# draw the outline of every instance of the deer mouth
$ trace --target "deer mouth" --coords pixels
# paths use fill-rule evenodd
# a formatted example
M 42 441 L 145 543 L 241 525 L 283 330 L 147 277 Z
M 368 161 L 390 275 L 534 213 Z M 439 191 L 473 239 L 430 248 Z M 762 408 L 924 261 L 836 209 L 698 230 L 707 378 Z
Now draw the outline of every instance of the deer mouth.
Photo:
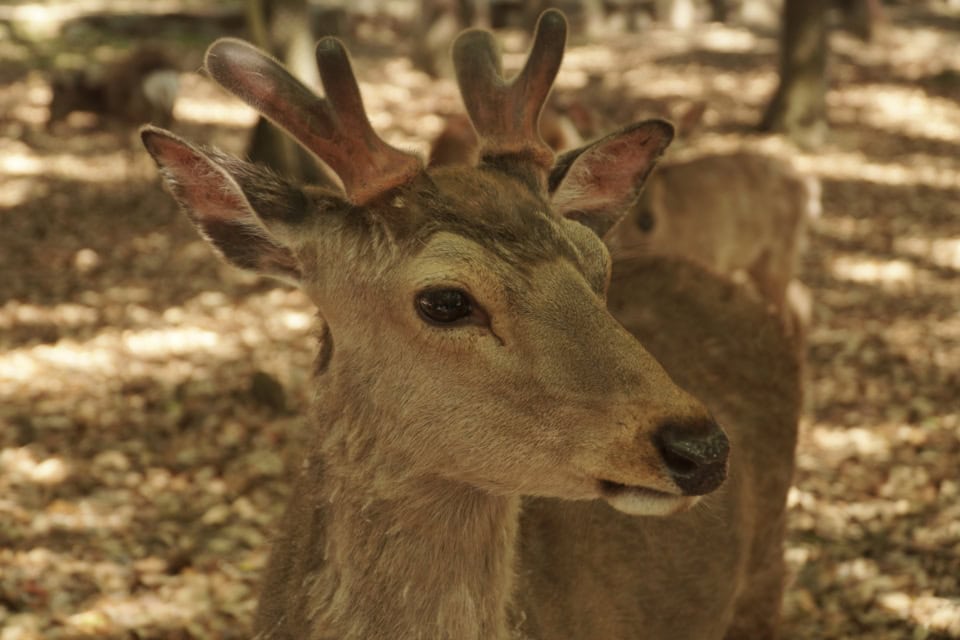
M 616 510 L 632 515 L 644 515 L 659 516 L 671 514 L 688 509 L 696 503 L 698 498 L 694 496 L 684 496 L 670 493 L 642 486 L 624 484 L 608 480 L 599 479 L 597 484 L 600 497 Z

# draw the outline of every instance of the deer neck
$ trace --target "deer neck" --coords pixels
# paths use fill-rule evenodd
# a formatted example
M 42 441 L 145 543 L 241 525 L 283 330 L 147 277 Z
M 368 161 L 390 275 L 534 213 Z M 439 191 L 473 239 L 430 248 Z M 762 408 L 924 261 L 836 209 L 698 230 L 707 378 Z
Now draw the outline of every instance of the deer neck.
M 400 471 L 408 462 L 377 454 L 356 434 L 389 432 L 390 424 L 358 425 L 354 421 L 372 419 L 342 407 L 336 413 L 324 411 L 331 418 L 314 461 L 321 468 L 322 482 L 310 482 L 320 489 L 317 503 L 324 506 L 324 562 L 311 588 L 313 628 L 336 631 L 337 638 L 433 638 L 489 640 L 507 638 L 507 609 L 512 593 L 515 546 L 519 524 L 520 498 L 499 496 L 471 485 L 432 476 L 409 477 Z
M 518 500 L 491 496 L 475 489 L 435 482 L 401 500 L 381 500 L 370 496 L 367 502 L 353 499 L 339 499 L 330 505 L 327 568 L 335 592 L 331 601 L 338 601 L 347 607 L 336 624 L 347 638 L 405 638 L 494 639 L 506 637 L 506 612 L 512 589 L 514 548 L 517 525 Z

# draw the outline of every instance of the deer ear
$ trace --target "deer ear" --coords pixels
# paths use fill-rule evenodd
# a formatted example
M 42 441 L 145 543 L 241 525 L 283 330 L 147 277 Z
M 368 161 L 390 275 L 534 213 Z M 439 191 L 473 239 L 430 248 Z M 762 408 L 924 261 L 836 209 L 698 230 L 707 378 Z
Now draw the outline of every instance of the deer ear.
M 561 155 L 552 169 L 549 180 L 552 207 L 558 214 L 581 222 L 602 237 L 626 214 L 657 160 L 673 138 L 673 126 L 663 120 L 649 120 L 631 125 L 592 143 Z
M 308 199 L 302 191 L 265 169 L 212 150 L 198 149 L 167 131 L 152 127 L 141 129 L 143 143 L 159 167 L 166 186 L 203 236 L 226 261 L 238 267 L 299 284 L 302 269 L 283 237 L 289 237 L 288 228 L 303 220 L 307 213 Z

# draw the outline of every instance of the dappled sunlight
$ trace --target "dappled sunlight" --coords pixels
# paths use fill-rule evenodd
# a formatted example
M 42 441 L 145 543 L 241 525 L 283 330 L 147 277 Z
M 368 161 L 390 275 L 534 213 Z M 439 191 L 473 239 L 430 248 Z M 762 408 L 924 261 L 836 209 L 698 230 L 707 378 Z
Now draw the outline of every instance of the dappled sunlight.
M 879 524 L 916 511 L 920 507 L 904 497 L 891 499 L 886 497 L 857 501 L 845 501 L 822 497 L 813 492 L 807 491 L 793 487 L 788 496 L 788 506 L 794 510 L 796 520 L 792 525 L 800 529 L 811 529 L 824 538 L 843 538 L 852 531 L 863 531 L 859 525 L 863 523 Z
M 52 371 L 63 371 L 70 370 L 74 373 L 88 373 L 97 372 L 107 375 L 116 373 L 115 363 L 108 351 L 86 347 L 77 348 L 72 345 L 67 344 L 57 347 L 44 346 L 21 350 L 9 350 L 0 355 L 0 379 L 12 383 L 16 382 L 25 383 Z M 12 388 L 9 394 L 13 393 Z
M 697 46 L 702 49 L 711 51 L 731 53 L 776 53 L 776 42 L 771 38 L 760 38 L 754 33 L 745 30 L 728 28 L 721 25 L 710 25 L 709 28 L 698 29 L 694 36 Z
M 146 175 L 147 166 L 141 154 L 133 155 L 126 150 L 98 154 L 94 161 L 74 153 L 38 153 L 24 143 L 0 140 L 0 176 L 52 178 L 95 183 L 118 182 L 131 179 L 143 179 Z
M 205 572 L 192 571 L 171 575 L 169 561 L 162 557 L 148 555 L 129 562 L 114 562 L 97 558 L 93 554 L 61 553 L 41 547 L 25 552 L 0 550 L 0 559 L 21 589 L 28 591 L 37 604 L 52 599 L 59 601 L 58 611 L 63 631 L 70 637 L 114 637 L 131 633 L 159 633 L 162 638 L 166 630 L 182 628 L 203 629 L 198 622 L 206 614 L 212 598 L 215 602 L 245 596 L 250 604 L 236 613 L 252 615 L 253 575 L 264 565 L 265 551 L 250 551 L 240 555 L 234 563 L 222 562 Z M 60 571 L 75 576 L 89 576 L 96 596 L 68 609 L 56 592 L 58 584 L 48 579 Z M 29 615 L 7 617 L 3 629 L 2 638 L 37 638 L 36 621 Z M 136 582 L 147 588 L 131 594 L 128 586 Z
M 356 71 L 365 107 L 371 124 L 388 143 L 425 157 L 429 155 L 429 141 L 441 132 L 445 122 L 440 116 L 463 112 L 463 107 L 453 78 L 434 80 L 413 66 L 407 57 L 392 57 L 373 65 L 363 62 L 358 62 Z
M 33 196 L 35 187 L 34 181 L 28 178 L 13 179 L 5 178 L 0 185 L 0 209 L 7 208 L 13 208 L 25 202 Z
M 15 351 L 7 352 L 14 359 L 13 366 L 8 365 L 5 369 L 15 369 L 17 365 L 27 364 L 24 369 L 30 369 L 30 377 L 48 373 L 45 369 L 49 368 L 69 374 L 84 373 L 102 373 L 106 375 L 112 375 L 117 372 L 114 361 L 108 349 L 101 346 L 95 346 L 76 344 L 69 341 L 63 341 L 55 345 L 50 346 L 42 345 L 31 349 L 30 355 L 25 358 L 20 356 L 26 355 Z
M 179 96 L 174 106 L 174 117 L 178 122 L 237 127 L 251 127 L 256 122 L 257 116 L 254 110 L 238 100 L 231 100 L 225 97 L 219 99 L 203 98 L 187 96 Z
M 897 447 L 923 447 L 930 443 L 935 432 L 939 430 L 945 431 L 948 437 L 960 437 L 960 412 L 938 416 L 933 422 L 921 427 L 904 424 L 882 423 L 865 427 L 819 423 L 811 425 L 805 431 L 804 446 L 799 459 L 800 466 L 812 470 L 836 465 L 845 460 L 884 462 L 892 457 Z
M 190 591 L 184 597 L 171 599 L 171 589 L 164 589 L 161 594 L 147 593 L 141 596 L 120 595 L 115 597 L 102 597 L 89 609 L 73 614 L 66 619 L 66 627 L 74 632 L 86 634 L 115 634 L 127 629 L 143 629 L 176 627 L 188 625 L 190 620 L 203 613 L 205 605 L 202 600 L 196 599 Z
M 868 282 L 883 281 L 885 276 L 901 280 L 913 280 L 918 270 L 941 269 L 960 272 L 960 238 L 934 238 L 918 236 L 893 235 L 882 247 L 883 251 L 896 256 L 892 265 L 870 264 L 858 264 L 859 257 L 841 256 L 842 260 L 833 264 L 834 273 L 840 278 Z M 869 218 L 859 218 L 838 215 L 818 220 L 816 224 L 816 230 L 818 234 L 848 243 L 859 241 L 876 231 L 874 221 Z M 903 265 L 905 261 L 912 263 L 913 267 Z
M 941 372 L 942 383 L 945 387 L 939 395 L 950 396 L 949 388 L 950 372 L 956 370 L 956 363 L 960 361 L 960 309 L 954 308 L 951 314 L 944 317 L 933 319 L 926 323 L 915 323 L 899 320 L 889 323 L 882 334 L 886 342 L 893 351 L 908 364 L 922 370 Z M 931 428 L 941 425 L 946 428 L 953 424 L 957 441 L 960 442 L 960 412 L 942 414 L 937 420 L 928 421 L 925 427 Z M 929 414 L 935 410 L 935 405 L 921 393 L 916 393 L 912 402 Z
M 886 63 L 911 80 L 952 67 L 960 71 L 960 42 L 953 31 L 924 26 L 900 24 L 893 19 L 874 42 L 867 43 L 846 34 L 831 39 L 831 46 L 839 53 L 849 56 L 861 64 Z M 945 6 L 940 9 L 947 18 L 951 10 Z
M 860 180 L 883 184 L 901 186 L 924 186 L 941 189 L 953 189 L 960 183 L 960 165 L 955 158 L 946 158 L 920 154 L 911 154 L 898 158 L 896 162 L 877 162 L 861 152 L 847 152 L 827 149 L 822 153 L 798 158 L 797 163 L 804 170 L 820 177 L 838 180 Z
M 931 238 L 909 237 L 899 237 L 894 239 L 894 251 L 905 254 L 928 261 L 942 268 L 960 271 L 960 238 Z
M 10 528 L 6 535 L 12 535 L 16 532 L 33 536 L 46 536 L 56 532 L 94 532 L 98 534 L 128 529 L 134 518 L 136 511 L 135 505 L 129 502 L 113 504 L 111 500 L 103 500 L 105 491 L 100 494 L 74 500 L 55 499 L 49 502 L 41 509 L 28 510 L 13 500 L 0 500 L 0 515 Z M 3 465 L 0 469 L 0 486 L 9 489 L 22 489 L 26 481 L 13 467 L 8 474 Z M 47 487 L 61 483 L 70 478 L 68 469 L 58 469 L 56 481 L 31 481 L 30 485 L 42 485 Z M 21 455 L 14 452 L 8 456 L 9 450 L 3 450 L 4 459 Z M 25 560 L 38 562 L 36 555 L 25 555 Z
M 133 520 L 136 508 L 133 504 L 121 504 L 107 505 L 95 495 L 89 499 L 81 499 L 77 501 L 56 500 L 52 502 L 41 512 L 34 514 L 31 524 L 31 530 L 38 535 L 46 535 L 53 531 L 114 531 L 128 528 Z
M 165 575 L 166 563 L 162 558 L 147 558 L 137 563 L 134 573 L 155 589 L 131 595 L 122 587 L 98 598 L 87 608 L 68 617 L 65 626 L 75 633 L 116 634 L 129 630 L 163 629 L 196 626 L 192 621 L 203 617 L 211 597 L 235 597 L 238 591 L 248 595 L 253 589 L 251 584 L 252 570 L 262 563 L 262 553 L 256 553 L 242 559 L 239 567 L 224 563 L 210 574 L 191 572 L 176 576 Z M 252 603 L 243 613 L 252 614 Z
M 879 558 L 861 557 L 832 562 L 819 548 L 810 544 L 788 545 L 785 555 L 788 564 L 794 572 L 802 572 L 805 567 L 828 563 L 829 580 L 838 588 L 857 590 L 865 600 L 873 602 L 885 611 L 928 632 L 945 633 L 952 637 L 960 634 L 960 598 L 940 594 L 933 590 L 918 594 L 904 590 L 911 580 L 897 572 L 906 562 L 900 554 Z M 853 502 L 837 499 L 819 498 L 810 493 L 793 489 L 790 494 L 789 502 L 798 526 L 823 539 L 857 538 L 871 534 L 864 529 L 874 529 L 878 522 L 895 522 L 916 510 L 918 506 L 907 500 L 870 500 Z M 952 530 L 951 535 L 939 540 L 924 536 L 934 528 L 920 528 L 914 537 L 915 547 L 907 550 L 906 554 L 949 555 L 945 550 L 960 541 L 960 524 L 948 522 L 945 527 Z M 787 600 L 793 608 L 810 613 L 817 610 L 810 593 L 804 590 L 787 591 Z M 941 488 L 940 498 L 943 503 L 958 497 L 956 482 Z
M 25 176 L 38 175 L 42 173 L 44 166 L 38 157 L 32 155 L 27 145 L 23 144 L 17 145 L 7 145 L 0 160 L 0 171 L 8 175 L 21 176 Z
M 58 484 L 66 480 L 69 474 L 69 467 L 62 457 L 52 457 L 41 459 L 31 450 L 24 448 L 5 448 L 0 450 L 0 477 L 6 482 L 17 484 L 27 482 L 42 485 L 53 485 Z
M 865 428 L 830 428 L 818 425 L 811 430 L 811 438 L 819 453 L 830 457 L 835 460 L 851 457 L 885 459 L 889 457 L 891 444 L 887 439 Z
M 590 74 L 603 73 L 610 70 L 615 53 L 608 47 L 588 44 L 569 48 L 564 57 L 564 63 L 558 77 L 558 87 L 573 89 L 584 86 L 586 77 Z M 576 78 L 575 82 L 569 79 Z
M 630 70 L 623 73 L 623 83 L 632 89 L 633 94 L 656 98 L 666 98 L 678 96 L 694 98 L 713 93 L 726 94 L 730 96 L 736 95 L 738 99 L 749 104 L 761 104 L 775 85 L 775 78 L 759 76 L 744 77 L 731 72 L 714 72 L 707 77 L 701 76 L 680 76 L 669 74 L 660 74 L 654 75 L 644 70 Z
M 915 596 L 902 591 L 894 591 L 889 593 L 879 594 L 878 601 L 881 607 L 890 612 L 895 613 L 904 619 L 918 624 L 922 628 L 930 631 L 948 633 L 955 636 L 960 635 L 960 598 L 947 598 L 930 595 Z
M 46 123 L 49 113 L 47 106 L 52 96 L 51 86 L 38 76 L 30 75 L 23 79 L 4 85 L 0 83 L 0 114 L 5 110 L 9 111 L 9 115 L 24 123 L 39 127 Z M 9 59 L 5 53 L 0 38 L 0 60 Z
M 170 384 L 175 384 L 189 375 L 192 368 L 171 366 L 179 361 L 198 365 L 243 358 L 252 350 L 262 349 L 269 353 L 276 341 L 302 341 L 309 333 L 313 324 L 312 306 L 299 291 L 275 289 L 265 293 L 250 296 L 244 304 L 235 307 L 221 292 L 204 292 L 182 305 L 159 311 L 128 305 L 124 313 L 128 320 L 146 327 L 124 329 L 105 327 L 89 340 L 62 339 L 52 345 L 39 345 L 9 349 L 0 353 L 0 397 L 51 390 L 88 388 L 93 393 L 106 380 L 126 375 L 154 362 L 162 366 L 151 375 Z M 9 304 L 0 311 L 0 327 L 14 328 L 19 324 L 41 323 L 62 327 L 98 324 L 108 312 L 80 305 L 56 305 L 49 309 L 37 305 Z M 145 290 L 139 296 L 128 291 L 114 300 L 149 300 L 149 292 Z
M 931 429 L 899 425 L 871 425 L 869 429 L 818 425 L 805 433 L 798 461 L 801 475 L 808 480 L 790 491 L 788 502 L 791 512 L 791 527 L 802 534 L 803 543 L 789 543 L 785 556 L 794 575 L 814 572 L 830 582 L 833 589 L 855 589 L 865 601 L 879 602 L 883 609 L 928 631 L 956 634 L 960 629 L 960 598 L 948 595 L 954 582 L 939 580 L 930 572 L 936 558 L 950 567 L 951 550 L 960 545 L 960 483 L 953 479 L 932 481 L 933 470 L 919 461 L 905 464 L 895 462 L 904 450 L 921 452 L 943 445 L 943 438 L 931 438 Z M 861 547 L 880 536 L 885 550 L 861 558 L 837 554 L 834 549 L 845 543 Z M 816 612 L 819 608 L 808 590 L 799 587 L 787 592 L 788 605 L 796 611 Z M 960 438 L 960 413 L 944 417 L 940 423 L 952 425 L 946 443 Z M 851 495 L 851 487 L 875 486 L 875 496 Z M 927 557 L 922 566 L 916 566 L 908 557 Z M 905 539 L 889 540 L 889 531 L 896 531 Z M 909 588 L 918 582 L 926 587 L 918 592 Z M 903 575 L 905 570 L 914 572 L 912 576 Z
M 62 23 L 86 15 L 106 12 L 107 10 L 120 13 L 125 12 L 141 13 L 146 12 L 164 13 L 183 9 L 190 4 L 200 4 L 186 0 L 153 0 L 145 6 L 140 0 L 52 0 L 45 2 L 16 2 L 0 8 L 0 19 L 18 22 L 42 25 L 54 24 L 58 27 Z
M 960 145 L 960 104 L 953 100 L 929 96 L 922 90 L 916 87 L 887 84 L 870 84 L 838 89 L 830 94 L 831 116 L 836 119 L 855 120 L 888 132 L 936 140 L 956 141 Z
M 877 284 L 887 288 L 898 289 L 912 289 L 916 279 L 916 267 L 908 261 L 898 259 L 886 260 L 848 256 L 841 256 L 834 259 L 831 266 L 831 271 L 836 278 L 859 283 Z
M 952 636 L 960 635 L 960 598 L 939 597 L 930 593 L 919 595 L 909 593 L 903 590 L 905 579 L 887 575 L 887 568 L 875 559 L 867 558 L 857 558 L 833 564 L 830 571 L 837 581 L 848 588 L 860 590 L 883 610 L 915 625 L 924 632 L 945 633 Z M 792 546 L 787 549 L 785 556 L 789 565 L 796 571 L 801 571 L 807 563 L 821 561 L 809 546 Z M 925 637 L 916 632 L 913 637 Z M 802 609 L 804 604 L 810 603 L 798 603 Z
M 0 217 L 8 227 L 0 243 L 0 614 L 0 639 L 246 637 L 272 533 L 289 492 L 288 477 L 315 435 L 304 413 L 314 392 L 317 311 L 305 294 L 222 264 L 161 189 L 154 165 L 139 143 L 135 125 L 104 113 L 80 110 L 48 127 L 55 67 L 111 57 L 140 40 L 166 45 L 182 72 L 170 130 L 243 157 L 257 113 L 197 70 L 204 49 L 217 34 L 241 35 L 242 4 L 175 0 L 54 0 L 0 5 L 0 21 L 13 20 L 15 37 L 0 42 L 0 69 L 24 67 L 0 87 Z M 960 360 L 960 219 L 955 215 L 960 179 L 960 110 L 956 98 L 960 42 L 931 4 L 885 3 L 893 18 L 869 44 L 837 29 L 831 37 L 828 141 L 817 151 L 800 150 L 783 137 L 753 131 L 777 83 L 777 39 L 766 29 L 706 24 L 681 32 L 651 22 L 636 34 L 614 29 L 599 38 L 573 29 L 550 109 L 581 116 L 587 138 L 637 120 L 659 116 L 680 122 L 691 106 L 706 105 L 701 120 L 676 139 L 664 159 L 751 152 L 770 156 L 822 181 L 822 215 L 812 222 L 799 277 L 812 293 L 812 321 L 806 330 L 805 400 L 785 556 L 794 576 L 786 596 L 784 640 L 960 638 L 960 426 L 958 364 Z M 352 61 L 371 123 L 389 143 L 425 156 L 448 115 L 464 111 L 454 78 L 429 76 L 404 55 L 419 4 L 394 1 L 346 8 L 361 15 L 350 34 Z M 524 62 L 530 34 L 510 28 L 503 33 L 504 68 L 514 74 Z
M 870 219 L 858 218 L 846 215 L 835 215 L 830 217 L 823 217 L 816 222 L 816 233 L 847 242 L 855 241 L 870 233 L 875 225 Z
M 173 118 L 179 123 L 202 124 L 234 128 L 243 128 L 252 127 L 257 119 L 256 111 L 230 94 L 203 74 L 197 72 L 180 74 L 178 91 L 173 110 Z
M 161 360 L 176 356 L 200 352 L 221 357 L 235 356 L 237 352 L 222 348 L 222 344 L 218 333 L 193 327 L 125 332 L 122 336 L 122 344 L 132 356 L 147 359 L 157 359 Z

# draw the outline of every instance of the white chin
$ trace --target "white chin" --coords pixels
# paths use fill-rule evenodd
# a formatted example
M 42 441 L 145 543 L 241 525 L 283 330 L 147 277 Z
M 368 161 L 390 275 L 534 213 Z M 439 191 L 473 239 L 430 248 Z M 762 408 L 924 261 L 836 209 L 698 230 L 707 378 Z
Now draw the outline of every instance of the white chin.
M 614 508 L 624 513 L 635 516 L 665 516 L 684 511 L 690 508 L 699 500 L 699 496 L 678 496 L 639 487 L 623 487 L 614 494 L 603 494 L 603 499 Z

